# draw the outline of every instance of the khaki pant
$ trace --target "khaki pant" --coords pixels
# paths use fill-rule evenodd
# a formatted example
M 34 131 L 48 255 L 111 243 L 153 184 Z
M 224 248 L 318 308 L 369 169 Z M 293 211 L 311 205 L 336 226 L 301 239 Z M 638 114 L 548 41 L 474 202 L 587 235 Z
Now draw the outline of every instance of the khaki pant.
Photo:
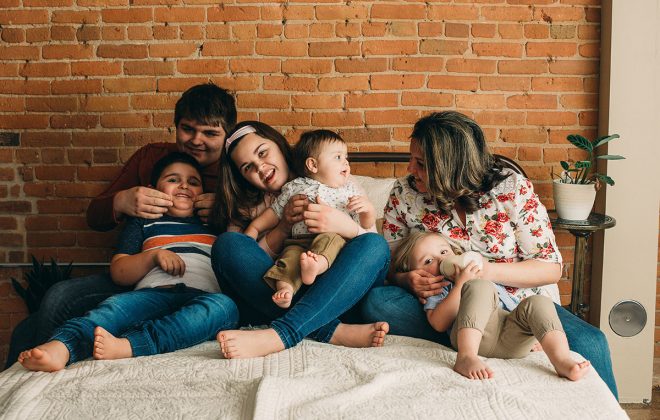
M 330 268 L 346 241 L 339 235 L 335 233 L 323 233 L 307 239 L 290 239 L 285 241 L 285 248 L 273 267 L 270 268 L 263 277 L 264 281 L 274 290 L 276 290 L 276 281 L 283 281 L 292 285 L 294 294 L 302 286 L 300 263 L 300 258 L 301 254 L 309 250 L 326 258 Z
M 551 298 L 537 295 L 526 298 L 510 313 L 500 308 L 498 294 L 492 282 L 485 280 L 471 280 L 463 285 L 458 315 L 453 325 L 450 338 L 452 346 L 457 350 L 457 332 L 463 328 L 474 328 L 482 332 L 483 336 L 478 352 L 480 356 L 506 359 L 524 357 L 530 352 L 537 339 L 539 343 L 546 333 L 555 330 L 564 332 Z

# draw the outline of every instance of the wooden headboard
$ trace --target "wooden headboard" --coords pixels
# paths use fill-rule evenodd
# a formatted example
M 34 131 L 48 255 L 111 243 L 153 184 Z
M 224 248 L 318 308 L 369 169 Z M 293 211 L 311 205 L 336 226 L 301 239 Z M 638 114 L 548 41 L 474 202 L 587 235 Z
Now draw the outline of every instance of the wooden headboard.
M 410 153 L 394 152 L 351 152 L 349 155 L 349 161 L 358 163 L 367 162 L 390 162 L 397 163 L 408 162 L 410 158 Z M 524 170 L 513 160 L 503 155 L 493 154 L 496 158 L 503 162 L 504 166 L 509 168 L 526 177 Z

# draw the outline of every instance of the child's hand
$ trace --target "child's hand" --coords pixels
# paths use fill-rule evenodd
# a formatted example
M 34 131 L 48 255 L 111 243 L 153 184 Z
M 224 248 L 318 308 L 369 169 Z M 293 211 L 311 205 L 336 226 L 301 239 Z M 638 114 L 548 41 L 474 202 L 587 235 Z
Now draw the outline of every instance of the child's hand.
M 482 272 L 478 265 L 474 262 L 470 262 L 463 270 L 458 266 L 454 264 L 455 270 L 455 286 L 461 287 L 465 283 L 470 280 L 482 278 Z
M 168 250 L 163 249 L 159 249 L 154 256 L 154 263 L 158 266 L 164 271 L 173 276 L 183 276 L 186 268 L 185 263 L 180 256 L 173 252 Z
M 366 196 L 353 196 L 349 198 L 347 206 L 347 210 L 359 214 L 375 214 L 375 209 L 373 205 Z

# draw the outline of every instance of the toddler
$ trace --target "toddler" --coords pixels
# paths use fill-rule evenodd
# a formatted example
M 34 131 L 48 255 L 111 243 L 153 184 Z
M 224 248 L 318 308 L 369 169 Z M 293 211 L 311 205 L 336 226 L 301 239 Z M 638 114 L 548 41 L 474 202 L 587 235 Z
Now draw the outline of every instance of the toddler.
M 117 359 L 169 352 L 188 347 L 214 338 L 219 331 L 234 328 L 238 325 L 238 311 L 233 301 L 221 293 L 211 267 L 210 252 L 215 237 L 193 213 L 193 204 L 197 196 L 203 192 L 200 165 L 194 158 L 184 153 L 176 152 L 166 156 L 155 164 L 150 183 L 155 189 L 169 195 L 173 204 L 165 215 L 157 219 L 132 218 L 128 220 L 119 242 L 119 247 L 111 262 L 110 270 L 113 281 L 123 286 L 135 285 L 135 290 L 111 297 L 83 316 L 69 320 L 56 330 L 47 343 L 21 353 L 18 360 L 26 368 L 37 371 L 57 371 L 69 364 L 92 356 L 96 359 Z
M 428 299 L 425 305 L 428 320 L 435 330 L 442 332 L 450 330 L 451 344 L 458 352 L 454 370 L 469 379 L 487 379 L 493 377 L 493 372 L 478 356 L 502 358 L 521 358 L 528 354 L 538 340 L 559 375 L 575 381 L 583 377 L 590 366 L 589 361 L 577 362 L 571 358 L 567 340 L 551 299 L 540 294 L 525 298 L 510 312 L 504 309 L 499 297 L 496 286 L 493 282 L 481 279 L 482 260 L 480 255 L 472 252 L 459 256 L 444 237 L 437 233 L 429 232 L 416 232 L 404 239 L 393 257 L 393 266 L 400 272 L 422 269 L 435 276 L 445 275 L 452 283 L 442 289 L 441 293 Z M 444 260 L 452 260 L 452 266 Z
M 274 228 L 283 216 L 283 210 L 291 197 L 298 194 L 305 194 L 310 201 L 328 205 L 348 213 L 361 226 L 358 235 L 368 231 L 375 232 L 375 210 L 362 190 L 358 188 L 350 178 L 350 166 L 347 159 L 347 145 L 339 135 L 329 130 L 314 130 L 302 134 L 300 140 L 293 149 L 294 160 L 299 167 L 298 172 L 306 176 L 294 179 L 283 186 L 281 193 L 271 207 L 255 218 L 245 230 L 245 234 L 255 239 L 261 234 Z M 325 272 L 332 264 L 346 241 L 336 233 L 311 234 L 303 221 L 295 224 L 292 229 L 292 239 L 285 240 L 285 248 L 276 263 L 263 277 L 267 284 L 274 290 L 273 301 L 282 308 L 288 308 L 296 291 L 304 284 L 309 285 L 313 283 L 317 276 Z

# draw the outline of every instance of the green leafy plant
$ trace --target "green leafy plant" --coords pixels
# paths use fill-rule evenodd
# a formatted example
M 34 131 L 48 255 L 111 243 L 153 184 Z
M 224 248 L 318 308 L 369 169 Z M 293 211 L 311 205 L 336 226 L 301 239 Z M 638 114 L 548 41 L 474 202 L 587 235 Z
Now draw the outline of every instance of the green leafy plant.
M 32 254 L 32 267 L 24 276 L 27 283 L 27 288 L 23 287 L 17 279 L 11 277 L 12 285 L 17 293 L 26 303 L 29 313 L 36 312 L 39 308 L 43 297 L 48 289 L 56 283 L 70 278 L 72 267 L 72 262 L 65 266 L 60 266 L 52 257 L 49 265 L 43 262 L 39 262 Z
M 601 137 L 591 141 L 580 135 L 572 134 L 567 136 L 568 141 L 579 149 L 586 151 L 588 155 L 587 159 L 571 163 L 564 161 L 559 162 L 563 170 L 559 177 L 559 182 L 570 184 L 581 184 L 598 183 L 603 182 L 613 186 L 615 183 L 613 179 L 606 175 L 594 172 L 595 163 L 595 159 L 612 160 L 620 160 L 625 158 L 619 155 L 595 155 L 595 149 L 621 136 L 614 134 Z

